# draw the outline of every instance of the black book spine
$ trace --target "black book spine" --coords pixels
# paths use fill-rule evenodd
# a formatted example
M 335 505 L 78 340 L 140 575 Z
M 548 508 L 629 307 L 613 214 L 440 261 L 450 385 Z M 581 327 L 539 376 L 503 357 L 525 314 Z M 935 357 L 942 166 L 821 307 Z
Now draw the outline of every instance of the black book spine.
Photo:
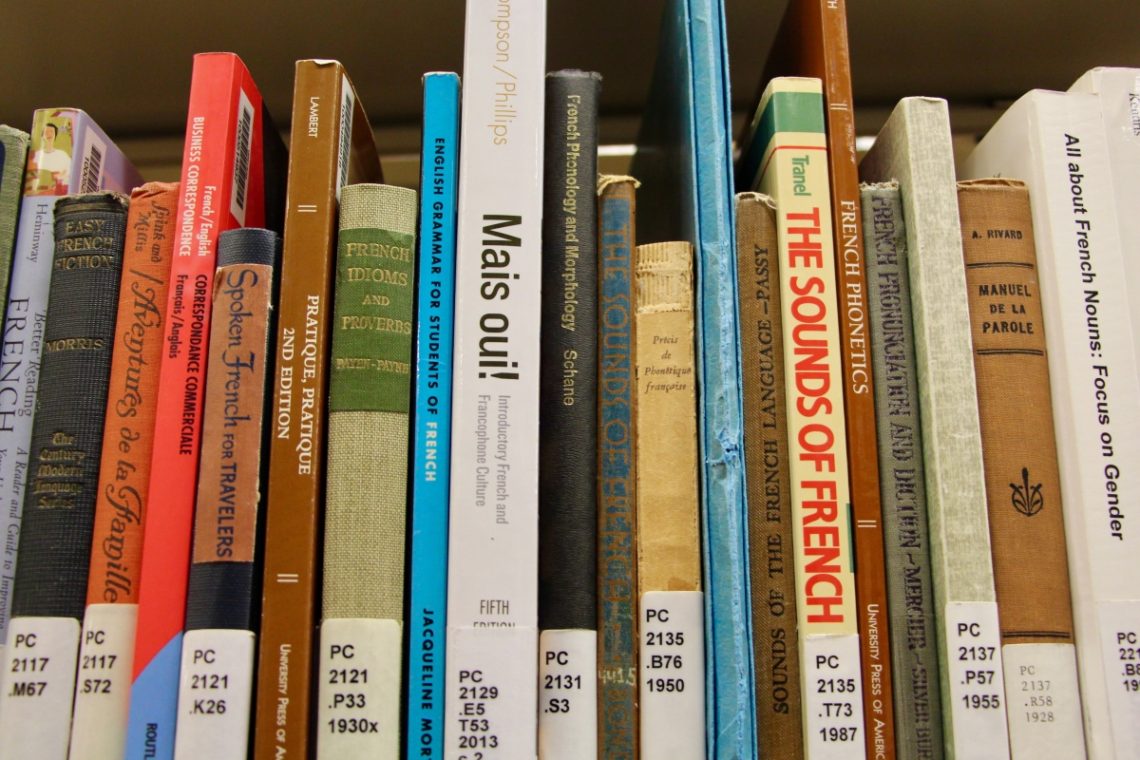
M 597 105 L 601 82 L 599 74 L 564 70 L 547 76 L 546 88 L 540 397 L 539 508 L 539 630 L 596 630 L 597 448 L 597 217 L 595 195 L 597 176 Z
M 265 521 L 260 519 L 267 480 L 268 420 L 271 414 L 266 382 L 272 373 L 266 363 L 273 355 L 269 337 L 275 334 L 272 305 L 276 304 L 280 258 L 280 237 L 268 228 L 241 228 L 223 232 L 219 237 L 203 429 L 193 552 L 188 582 L 186 630 L 211 629 L 252 630 L 260 614 L 259 566 Z
M 109 376 L 129 199 L 121 194 L 103 192 L 64 197 L 55 206 L 55 243 L 41 369 L 31 443 L 29 470 L 13 602 L 13 616 L 83 618 Z

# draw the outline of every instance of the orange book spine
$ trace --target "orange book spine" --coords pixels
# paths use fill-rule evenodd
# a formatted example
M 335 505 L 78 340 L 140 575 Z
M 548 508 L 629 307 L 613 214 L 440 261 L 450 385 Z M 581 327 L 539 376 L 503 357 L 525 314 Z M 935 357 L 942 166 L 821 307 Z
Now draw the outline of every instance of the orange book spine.
M 173 249 L 173 219 L 178 198 L 178 183 L 148 183 L 132 192 L 116 326 L 116 344 L 113 350 L 86 604 L 137 603 L 139 570 L 142 547 L 142 529 L 148 491 L 157 396 L 158 371 Z

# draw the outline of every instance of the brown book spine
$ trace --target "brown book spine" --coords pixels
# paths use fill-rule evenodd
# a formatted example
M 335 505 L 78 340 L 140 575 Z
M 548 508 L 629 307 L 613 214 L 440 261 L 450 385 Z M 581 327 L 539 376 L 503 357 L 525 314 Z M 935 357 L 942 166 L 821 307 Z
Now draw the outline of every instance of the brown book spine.
M 856 589 L 862 659 L 866 753 L 871 760 L 887 760 L 896 756 L 889 632 L 886 622 L 887 598 L 873 383 L 867 321 L 867 289 L 857 163 L 854 140 L 855 132 L 845 0 L 791 0 L 778 36 L 779 42 L 766 68 L 765 77 L 790 74 L 817 77 L 823 81 L 826 112 L 829 170 L 839 286 L 844 378 L 851 499 L 855 530 Z
M 1073 642 L 1073 626 L 1049 375 L 1028 190 L 1016 180 L 982 180 L 959 183 L 959 204 L 966 271 L 995 581 L 1003 643 Z
M 154 422 L 157 408 L 157 385 L 162 336 L 174 242 L 174 217 L 178 199 L 178 183 L 149 183 L 134 190 L 130 202 L 104 430 L 86 604 L 115 603 L 137 604 L 143 524 L 147 502 Z
M 793 558 L 793 534 L 785 400 L 782 322 L 780 309 L 779 260 L 775 207 L 769 196 L 745 192 L 737 196 L 737 250 L 743 387 L 745 459 L 747 471 L 750 568 L 758 742 L 765 756 L 796 760 L 804 756 L 798 637 L 796 622 L 796 589 Z
M 258 760 L 304 759 L 310 748 L 317 591 L 320 587 L 318 552 L 322 514 L 328 387 L 328 365 L 338 188 L 348 182 L 381 181 L 380 166 L 368 121 L 342 66 L 334 61 L 298 61 L 296 68 L 277 338 L 269 471 L 262 617 L 258 664 L 254 756 Z
M 1024 182 L 1007 179 L 984 179 L 958 183 L 958 198 L 967 286 L 995 589 L 1000 625 L 1011 751 L 1014 757 L 1085 757 L 1085 747 L 1079 703 L 1069 577 L 1045 331 L 1038 279 L 1029 192 Z

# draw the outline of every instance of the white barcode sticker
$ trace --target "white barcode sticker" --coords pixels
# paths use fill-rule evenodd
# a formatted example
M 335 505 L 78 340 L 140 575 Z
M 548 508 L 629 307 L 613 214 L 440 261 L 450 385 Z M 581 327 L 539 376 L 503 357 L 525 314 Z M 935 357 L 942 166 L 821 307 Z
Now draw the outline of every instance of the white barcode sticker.
M 1006 707 L 1012 756 L 1016 758 L 1085 758 L 1085 744 L 1077 675 L 1075 647 L 1068 643 L 1024 643 L 1002 645 L 1002 663 L 1006 688 Z
M 341 85 L 341 100 L 337 122 L 339 126 L 338 167 L 336 183 L 336 198 L 339 203 L 342 187 L 348 182 L 355 101 L 351 84 L 347 77 L 343 75 Z
M 239 90 L 238 110 L 236 115 L 233 172 L 233 183 L 230 195 L 230 212 L 238 220 L 239 226 L 246 226 L 247 193 L 249 188 L 251 152 L 254 129 L 259 128 L 256 122 L 254 109 L 244 90 Z
M 9 629 L 9 641 L 0 698 L 0 760 L 63 760 L 67 757 L 80 631 L 78 619 L 63 617 L 17 617 L 12 620 Z
M 324 620 L 321 625 L 318 699 L 317 760 L 399 760 L 402 626 L 397 620 L 346 618 Z
M 539 698 L 538 731 L 540 760 L 574 760 L 597 757 L 597 632 L 588 630 L 547 630 L 540 633 L 539 654 Z
M 537 654 L 538 634 L 534 627 L 469 628 L 453 627 L 448 630 L 447 659 L 448 673 L 445 702 L 445 757 L 450 760 L 534 760 L 536 743 Z M 529 721 L 519 716 L 532 716 Z
M 256 639 L 254 633 L 244 630 L 203 629 L 187 631 L 182 642 L 178 707 L 175 740 L 175 760 L 195 760 L 203 758 L 214 760 L 244 760 L 248 749 Z
M 860 664 L 860 642 L 858 634 L 819 634 L 803 637 L 802 646 L 803 656 L 801 664 L 803 676 L 805 738 L 809 756 L 814 759 L 835 760 L 866 756 L 866 741 L 862 698 L 863 688 Z
M 107 145 L 92 128 L 85 132 L 86 140 L 82 154 L 81 171 L 79 179 L 78 192 L 85 193 L 98 191 L 103 186 L 104 168 L 104 158 L 107 153 Z
M 1106 682 L 1115 753 L 1117 758 L 1140 758 L 1140 602 L 1132 601 L 1103 602 L 1098 605 Z
M 946 605 L 944 619 L 945 652 L 948 660 L 949 689 L 955 759 L 960 760 L 1009 760 L 1009 739 L 1004 701 L 1005 693 L 1000 644 L 1000 632 L 996 602 L 954 602 Z
M 90 604 L 86 610 L 81 639 L 69 760 L 121 760 L 125 754 L 130 698 L 131 679 L 138 608 L 136 604 Z
M 644 593 L 640 600 L 640 644 L 639 681 L 641 756 L 647 758 L 702 758 L 705 754 L 703 595 L 700 591 L 654 591 Z

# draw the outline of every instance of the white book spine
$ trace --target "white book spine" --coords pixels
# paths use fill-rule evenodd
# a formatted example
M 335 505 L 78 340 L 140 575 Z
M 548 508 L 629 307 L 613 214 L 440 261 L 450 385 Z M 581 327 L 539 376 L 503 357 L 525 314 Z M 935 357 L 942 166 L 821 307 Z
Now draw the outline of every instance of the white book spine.
M 82 630 L 69 760 L 122 760 L 125 751 L 138 604 L 100 604 L 88 604 Z
M 1112 170 L 1117 209 L 1140 208 L 1140 68 L 1101 67 L 1086 72 L 1070 89 L 1074 92 L 1096 93 L 1100 95 L 1100 108 Z M 1118 219 L 1122 250 L 1129 253 L 1124 256 L 1124 273 L 1129 291 L 1136 295 L 1140 290 L 1140 213 L 1118 213 Z M 1131 298 L 1128 302 L 1132 326 L 1134 356 L 1140 357 L 1140 298 Z
M 0 686 L 0 760 L 65 760 L 68 750 L 80 633 L 80 621 L 69 617 L 24 617 L 13 618 L 9 630 L 11 643 L 7 648 L 8 659 L 3 662 L 3 674 Z
M 1138 503 L 1128 495 L 1140 492 L 1140 387 L 1131 331 L 1124 265 L 1111 177 L 1112 165 L 1104 134 L 1099 98 L 1094 94 L 1034 91 L 1013 105 L 964 163 L 963 174 L 972 178 L 997 175 L 1022 178 L 1029 185 L 1051 380 L 1077 646 L 1077 658 L 1088 755 L 1093 760 L 1140 758 L 1140 567 L 1140 530 L 1135 527 Z
M 450 525 L 448 568 L 448 625 L 445 710 L 446 758 L 535 758 L 538 689 L 537 562 L 538 400 L 546 2 L 509 4 L 486 0 L 468 2 L 465 40 L 457 244 L 456 313 Z
M 896 108 L 860 167 L 861 180 L 874 181 L 898 180 L 904 207 L 913 311 L 935 602 L 942 624 L 939 652 L 944 727 L 948 750 L 956 760 L 1009 757 L 1000 635 L 992 561 L 966 285 L 948 109 L 944 99 L 904 98 Z

